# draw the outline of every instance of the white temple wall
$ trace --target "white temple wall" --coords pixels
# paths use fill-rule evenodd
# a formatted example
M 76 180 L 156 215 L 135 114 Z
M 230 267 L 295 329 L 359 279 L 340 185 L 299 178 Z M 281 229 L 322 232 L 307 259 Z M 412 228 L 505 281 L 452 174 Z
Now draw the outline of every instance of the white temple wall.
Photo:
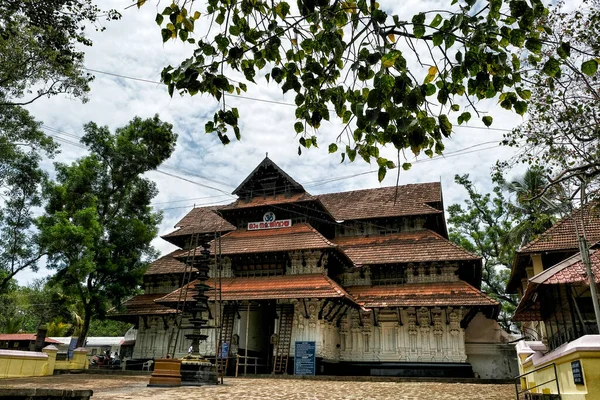
M 373 311 L 367 313 L 363 312 L 353 311 L 343 319 L 340 329 L 340 361 L 367 361 L 382 362 L 389 361 L 432 362 L 465 362 L 467 357 L 465 352 L 464 331 L 460 326 L 462 315 L 462 310 L 438 309 L 430 310 L 426 308 L 400 310 L 402 325 L 398 322 L 398 310 L 377 310 L 378 327 L 373 325 Z
M 485 317 L 482 313 L 478 313 L 471 322 L 465 332 L 465 336 L 467 361 L 471 363 L 473 370 L 479 377 L 490 379 L 501 379 L 512 378 L 518 375 L 518 365 L 514 345 L 507 344 L 510 340 L 509 335 L 500 326 L 496 321 Z
M 170 316 L 168 320 L 167 319 L 168 329 L 165 329 L 163 317 L 149 316 L 146 323 L 140 316 L 138 331 L 132 358 L 136 359 L 141 358 L 161 358 L 167 355 L 168 342 L 172 332 L 173 320 Z
M 330 323 L 318 319 L 318 314 L 324 301 L 306 301 L 306 307 L 309 318 L 306 318 L 303 302 L 293 301 L 294 307 L 294 318 L 290 348 L 290 356 L 294 356 L 296 341 L 315 341 L 316 347 L 316 357 L 323 358 L 329 360 L 339 360 L 339 330 L 335 325 L 335 321 Z M 325 310 L 327 310 L 332 306 L 337 307 L 337 305 L 331 303 Z

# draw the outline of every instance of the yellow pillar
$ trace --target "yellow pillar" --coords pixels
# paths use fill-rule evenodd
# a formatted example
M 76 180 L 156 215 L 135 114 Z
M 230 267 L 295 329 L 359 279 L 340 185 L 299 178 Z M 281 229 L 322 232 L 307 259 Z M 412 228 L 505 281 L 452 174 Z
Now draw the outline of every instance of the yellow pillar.
M 71 362 L 74 365 L 75 369 L 88 369 L 88 365 L 89 363 L 87 357 L 87 349 L 81 347 L 73 350 L 73 358 Z
M 533 274 L 536 275 L 542 272 L 543 272 L 544 268 L 543 267 L 541 254 L 535 254 L 531 256 L 531 257 L 533 264 Z
M 58 350 L 55 346 L 51 345 L 50 345 L 43 348 L 42 352 L 47 354 L 48 356 L 46 367 L 44 371 L 43 370 L 43 375 L 53 375 L 56 362 L 56 358 Z

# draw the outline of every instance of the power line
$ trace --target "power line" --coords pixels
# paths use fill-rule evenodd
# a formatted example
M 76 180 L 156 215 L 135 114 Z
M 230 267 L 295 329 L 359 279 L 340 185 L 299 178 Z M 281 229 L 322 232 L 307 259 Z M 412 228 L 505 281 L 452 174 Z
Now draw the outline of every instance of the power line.
M 235 197 L 221 189 L 208 185 L 185 178 L 162 170 L 158 167 L 156 170 L 146 171 L 149 172 L 154 172 L 159 173 L 191 183 L 196 185 L 202 187 L 218 191 L 232 198 L 236 198 Z M 88 148 L 82 145 L 52 134 L 47 134 L 50 136 L 64 143 L 86 150 Z M 44 129 L 48 129 L 46 127 L 42 126 Z
M 98 73 L 126 79 L 148 83 L 163 85 L 165 84 L 163 82 L 150 80 L 142 78 L 133 77 L 115 73 L 108 72 L 90 68 L 84 67 L 86 70 Z M 233 94 L 228 93 L 227 96 L 237 98 L 271 104 L 283 105 L 284 106 L 297 107 L 297 105 L 293 103 L 258 98 Z M 465 126 L 459 125 L 452 128 L 477 129 L 483 129 L 491 131 L 512 132 L 512 129 L 498 128 L 485 127 L 469 126 Z
M 223 194 L 221 195 L 208 196 L 193 198 L 188 198 L 179 200 L 175 200 L 162 202 L 155 202 L 150 204 L 153 205 L 168 204 L 182 202 L 186 202 L 194 200 L 199 200 L 211 198 L 215 198 L 227 196 Z
M 177 172 L 196 177 L 202 179 L 231 188 L 233 188 L 231 184 L 203 176 L 199 174 L 190 172 L 186 170 L 179 169 L 168 165 L 162 165 L 161 168 Z M 42 125 L 42 128 L 47 130 L 73 138 L 81 140 L 81 137 L 77 135 L 63 131 L 62 130 L 45 125 Z

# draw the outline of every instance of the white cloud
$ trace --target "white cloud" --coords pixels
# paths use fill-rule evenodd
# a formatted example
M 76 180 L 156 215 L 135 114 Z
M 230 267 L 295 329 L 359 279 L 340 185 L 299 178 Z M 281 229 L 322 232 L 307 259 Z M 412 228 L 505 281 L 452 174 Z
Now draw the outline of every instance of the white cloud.
M 295 120 L 293 107 L 255 101 L 227 96 L 227 105 L 240 108 L 242 140 L 223 147 L 215 134 L 204 134 L 204 125 L 218 106 L 213 99 L 206 96 L 169 97 L 164 86 L 96 73 L 96 78 L 91 85 L 90 101 L 84 104 L 61 96 L 39 100 L 28 107 L 34 116 L 49 126 L 71 134 L 81 135 L 83 124 L 91 121 L 114 128 L 124 125 L 135 116 L 148 117 L 158 113 L 162 119 L 171 122 L 179 136 L 177 149 L 166 165 L 195 173 L 189 179 L 230 193 L 268 153 L 270 158 L 314 194 L 319 193 L 394 185 L 397 176 L 392 170 L 381 184 L 377 180 L 376 168 L 361 161 L 340 163 L 340 155 L 328 155 L 327 145 L 336 138 L 343 127 L 338 123 L 325 123 L 319 133 L 319 149 L 304 150 L 302 156 L 297 155 L 297 138 L 293 130 Z M 124 10 L 122 20 L 108 23 L 104 32 L 89 31 L 95 45 L 86 50 L 86 66 L 92 69 L 155 81 L 159 81 L 161 69 L 167 64 L 176 65 L 191 54 L 193 46 L 175 42 L 162 43 L 158 26 L 154 22 L 156 8 L 149 3 L 139 10 L 135 7 Z M 489 174 L 496 159 L 505 159 L 513 155 L 513 149 L 499 147 L 454 157 L 449 153 L 484 142 L 501 140 L 502 132 L 479 128 L 459 127 L 445 145 L 449 156 L 431 161 L 421 157 L 411 170 L 400 172 L 400 184 L 442 180 L 446 205 L 462 201 L 466 194 L 453 181 L 453 175 L 469 173 L 481 191 L 490 190 Z M 166 234 L 189 209 L 180 207 L 226 200 L 222 192 L 193 184 L 157 173 L 148 173 L 161 191 L 155 200 L 165 211 L 159 233 Z M 445 1 L 412 1 L 400 3 L 389 0 L 381 2 L 383 8 L 406 14 L 447 5 Z M 495 119 L 494 128 L 510 129 L 522 121 L 518 115 L 501 110 L 493 101 L 479 103 L 480 108 L 489 110 Z M 273 83 L 268 85 L 261 81 L 260 85 L 250 85 L 246 96 L 275 101 L 293 103 L 293 97 L 283 95 Z M 85 152 L 65 143 L 57 161 L 71 162 Z M 121 0 L 106 0 L 101 3 L 103 8 L 123 9 L 128 2 Z M 370 171 L 374 173 L 318 185 L 319 181 Z M 157 238 L 153 244 L 164 253 L 174 247 Z M 21 274 L 18 281 L 25 283 L 45 272 L 41 269 L 39 274 Z M 393 149 L 385 149 L 384 154 L 395 160 L 396 154 Z M 473 148 L 482 149 L 490 144 Z M 179 201 L 193 198 L 198 200 Z

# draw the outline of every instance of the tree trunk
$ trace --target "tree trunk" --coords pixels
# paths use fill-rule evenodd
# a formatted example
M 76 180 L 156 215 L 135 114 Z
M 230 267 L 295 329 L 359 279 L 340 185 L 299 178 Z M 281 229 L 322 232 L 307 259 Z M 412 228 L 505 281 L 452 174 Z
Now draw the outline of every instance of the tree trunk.
M 80 347 L 84 347 L 87 334 L 90 325 L 92 313 L 91 310 L 85 309 L 84 314 L 85 312 L 83 325 L 79 334 L 76 347 L 78 348 Z

